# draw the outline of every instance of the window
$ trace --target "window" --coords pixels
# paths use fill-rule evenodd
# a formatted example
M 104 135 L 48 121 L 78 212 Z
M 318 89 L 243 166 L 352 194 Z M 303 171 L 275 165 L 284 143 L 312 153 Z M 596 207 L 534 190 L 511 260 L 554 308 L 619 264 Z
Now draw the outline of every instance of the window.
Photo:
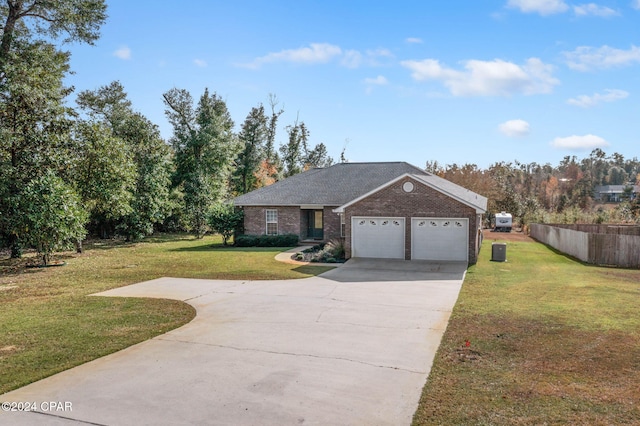
M 340 213 L 340 227 L 341 237 L 345 237 L 345 215 L 344 213 Z
M 266 210 L 266 235 L 278 235 L 278 217 L 277 210 Z

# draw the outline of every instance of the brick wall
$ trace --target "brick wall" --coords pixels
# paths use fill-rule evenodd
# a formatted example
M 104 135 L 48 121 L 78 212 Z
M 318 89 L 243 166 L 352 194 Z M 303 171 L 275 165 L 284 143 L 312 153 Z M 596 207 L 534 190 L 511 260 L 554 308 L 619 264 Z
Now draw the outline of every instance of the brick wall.
M 474 209 L 408 177 L 393 184 L 346 208 L 346 233 L 345 246 L 347 258 L 351 256 L 351 217 L 356 216 L 380 216 L 405 217 L 405 259 L 409 260 L 411 256 L 411 217 L 434 217 L 469 218 L 469 238 L 468 257 L 470 265 L 476 263 L 477 259 L 478 222 L 477 215 Z M 408 181 L 414 182 L 414 192 L 408 193 L 402 189 L 402 185 Z
M 301 239 L 305 239 L 307 236 L 308 218 L 306 210 L 302 210 L 298 207 L 285 206 L 265 207 L 244 206 L 244 224 L 245 234 L 250 235 L 262 235 L 266 233 L 266 209 L 278 209 L 278 234 L 294 234 L 299 235 Z M 338 206 L 323 207 L 323 213 L 324 241 L 340 237 L 340 216 L 332 211 Z
M 331 211 L 339 206 L 334 206 L 332 207 L 324 207 L 323 211 L 324 229 L 324 239 L 328 240 L 336 238 L 341 238 L 340 221 L 340 215 Z
M 244 224 L 245 234 L 250 235 L 264 235 L 266 232 L 266 210 L 274 209 L 278 211 L 278 234 L 290 234 L 301 235 L 301 216 L 299 207 L 283 206 L 263 207 L 244 206 Z

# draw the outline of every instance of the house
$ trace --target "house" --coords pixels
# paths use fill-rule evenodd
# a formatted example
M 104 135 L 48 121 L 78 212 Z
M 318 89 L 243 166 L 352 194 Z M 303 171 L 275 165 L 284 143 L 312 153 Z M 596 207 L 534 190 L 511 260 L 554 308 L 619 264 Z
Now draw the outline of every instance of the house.
M 486 198 L 405 162 L 374 162 L 368 163 L 341 163 L 325 168 L 312 169 L 235 198 L 234 204 L 244 209 L 244 232 L 249 235 L 278 234 L 297 234 L 301 241 L 323 241 L 340 237 L 344 238 L 346 258 L 355 257 L 465 261 L 472 264 L 476 262 L 482 238 L 481 230 L 482 214 L 486 212 L 487 202 Z
M 610 185 L 596 186 L 594 193 L 594 199 L 598 201 L 607 202 L 620 202 L 624 200 L 627 195 L 625 194 L 625 190 L 629 191 L 628 194 L 628 198 L 632 200 L 636 198 L 640 192 L 640 186 L 629 184 L 627 185 Z

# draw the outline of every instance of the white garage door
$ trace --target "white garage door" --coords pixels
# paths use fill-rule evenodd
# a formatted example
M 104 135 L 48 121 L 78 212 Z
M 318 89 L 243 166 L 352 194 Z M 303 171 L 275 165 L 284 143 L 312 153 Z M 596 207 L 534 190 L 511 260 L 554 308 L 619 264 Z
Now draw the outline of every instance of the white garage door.
M 412 252 L 412 259 L 450 261 L 468 261 L 468 219 L 454 218 L 411 218 Z
M 404 259 L 405 225 L 405 218 L 378 217 L 352 217 L 352 257 L 383 258 Z

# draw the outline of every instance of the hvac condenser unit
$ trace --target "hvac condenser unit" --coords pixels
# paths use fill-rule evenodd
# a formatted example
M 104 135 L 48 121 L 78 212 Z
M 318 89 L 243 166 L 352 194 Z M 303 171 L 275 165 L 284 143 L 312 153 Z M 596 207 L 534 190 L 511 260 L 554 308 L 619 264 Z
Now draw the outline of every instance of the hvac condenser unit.
M 492 243 L 492 261 L 503 262 L 507 261 L 506 260 L 506 243 Z

